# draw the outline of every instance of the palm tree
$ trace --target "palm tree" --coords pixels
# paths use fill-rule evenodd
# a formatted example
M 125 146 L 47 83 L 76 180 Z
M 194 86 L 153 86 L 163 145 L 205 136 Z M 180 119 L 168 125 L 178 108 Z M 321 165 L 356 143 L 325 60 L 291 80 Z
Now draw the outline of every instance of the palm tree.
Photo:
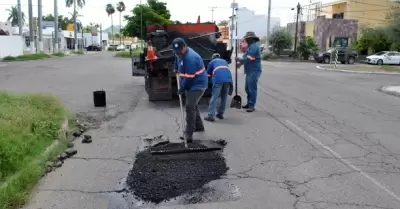
M 85 0 L 76 0 L 77 5 L 79 8 L 83 8 L 83 7 L 85 4 Z M 66 4 L 66 8 L 67 6 L 68 8 L 72 6 L 74 4 L 74 0 L 65 0 Z
M 122 12 L 125 11 L 126 7 L 123 1 L 119 1 L 121 2 L 118 2 L 117 6 L 117 10 L 120 14 L 119 17 L 120 29 L 119 34 L 121 35 L 121 32 L 122 27 L 121 24 L 122 24 L 121 22 Z M 122 41 L 122 36 L 121 36 L 120 37 L 120 44 Z
M 111 4 L 107 4 L 106 7 L 106 11 L 109 17 L 110 15 L 111 17 L 111 23 L 112 31 L 112 35 L 113 37 L 114 33 L 113 18 L 112 16 L 115 12 L 115 9 L 113 5 Z M 113 43 L 114 45 L 114 41 L 113 39 Z
M 8 10 L 9 15 L 7 19 L 7 21 L 11 22 L 12 26 L 17 26 L 18 24 L 18 8 L 15 6 L 11 6 L 11 8 L 10 9 L 6 9 L 7 12 Z M 25 19 L 25 15 L 22 11 L 22 17 L 21 24 L 24 25 Z

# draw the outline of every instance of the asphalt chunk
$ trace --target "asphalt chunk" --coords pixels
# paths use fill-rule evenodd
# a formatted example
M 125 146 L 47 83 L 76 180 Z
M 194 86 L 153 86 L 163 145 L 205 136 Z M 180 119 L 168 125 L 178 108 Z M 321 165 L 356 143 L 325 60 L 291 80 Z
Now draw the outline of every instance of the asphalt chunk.
M 171 158 L 171 156 L 151 156 L 151 150 L 159 151 L 160 150 L 171 150 L 184 148 L 184 143 L 167 143 L 151 147 L 137 154 L 133 167 L 130 171 L 127 178 L 127 184 L 130 190 L 135 196 L 144 201 L 157 204 L 192 192 L 201 188 L 206 184 L 214 180 L 220 179 L 228 170 L 226 163 L 221 151 L 197 153 L 183 154 L 176 155 Z M 188 147 L 197 148 L 204 148 L 207 146 L 197 143 L 190 143 Z

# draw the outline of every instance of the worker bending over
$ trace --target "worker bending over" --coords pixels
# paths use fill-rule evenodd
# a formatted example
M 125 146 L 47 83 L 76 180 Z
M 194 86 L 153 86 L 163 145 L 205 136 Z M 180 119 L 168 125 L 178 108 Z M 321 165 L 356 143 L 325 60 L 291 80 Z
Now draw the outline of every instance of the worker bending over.
M 245 89 L 247 96 L 247 104 L 243 106 L 244 110 L 245 108 L 247 112 L 254 112 L 257 98 L 257 94 L 258 80 L 262 72 L 261 67 L 261 53 L 259 48 L 258 43 L 261 40 L 256 36 L 254 32 L 247 32 L 243 39 L 248 43 L 248 47 L 244 54 L 242 58 L 237 58 L 237 62 L 244 65 L 244 71 L 246 76 L 245 81 Z
M 203 132 L 205 131 L 198 106 L 198 102 L 199 102 L 208 86 L 208 79 L 203 60 L 199 54 L 192 49 L 186 45 L 185 40 L 181 38 L 177 38 L 173 40 L 172 45 L 173 50 L 176 56 L 175 65 L 175 69 L 177 69 L 179 73 L 180 83 L 178 94 L 182 95 L 186 95 L 185 109 L 186 111 L 186 124 L 184 138 L 186 140 L 189 142 L 193 142 L 193 132 Z
M 203 119 L 211 122 L 215 121 L 215 116 L 220 119 L 224 119 L 224 115 L 228 94 L 232 94 L 233 89 L 232 82 L 232 75 L 227 60 L 221 59 L 219 54 L 214 54 L 212 57 L 212 61 L 208 64 L 207 71 L 209 77 L 212 77 L 212 96 L 209 103 L 208 111 L 208 115 Z M 220 102 L 218 106 L 218 104 L 220 98 Z

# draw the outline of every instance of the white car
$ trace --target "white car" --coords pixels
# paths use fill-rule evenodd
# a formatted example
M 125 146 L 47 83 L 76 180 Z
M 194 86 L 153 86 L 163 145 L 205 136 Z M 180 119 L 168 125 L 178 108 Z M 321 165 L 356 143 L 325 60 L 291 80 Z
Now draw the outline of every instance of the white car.
M 125 51 L 126 50 L 126 46 L 121 44 L 122 45 L 118 45 L 116 49 L 118 51 Z
M 400 65 L 400 53 L 395 51 L 382 51 L 372 55 L 368 56 L 367 58 L 367 62 L 368 64 L 385 65 Z

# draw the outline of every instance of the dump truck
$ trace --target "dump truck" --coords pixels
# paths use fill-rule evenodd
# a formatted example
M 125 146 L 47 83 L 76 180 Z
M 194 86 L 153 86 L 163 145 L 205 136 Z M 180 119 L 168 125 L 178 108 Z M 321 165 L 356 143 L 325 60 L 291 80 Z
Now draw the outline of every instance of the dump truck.
M 178 88 L 176 80 L 176 72 L 174 66 L 175 56 L 173 52 L 171 43 L 175 38 L 180 37 L 184 39 L 188 46 L 198 53 L 202 57 L 206 68 L 214 53 L 219 53 L 222 58 L 231 64 L 231 57 L 233 49 L 228 50 L 227 44 L 216 40 L 222 35 L 215 23 L 206 22 L 208 23 L 165 24 L 164 25 L 154 24 L 149 24 L 146 28 L 147 35 L 146 42 L 148 43 L 141 54 L 132 57 L 132 76 L 143 76 L 145 81 L 145 89 L 148 95 L 149 101 L 158 101 L 173 100 L 177 94 Z M 146 59 L 150 48 L 154 52 L 155 58 L 151 59 Z M 211 82 L 209 82 L 209 86 L 204 95 L 209 97 L 211 94 Z

